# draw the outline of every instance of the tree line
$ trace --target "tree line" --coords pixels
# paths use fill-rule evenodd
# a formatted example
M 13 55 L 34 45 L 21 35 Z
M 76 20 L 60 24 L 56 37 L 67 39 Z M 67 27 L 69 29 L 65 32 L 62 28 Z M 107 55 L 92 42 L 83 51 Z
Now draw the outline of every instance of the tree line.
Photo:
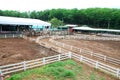
M 92 27 L 103 28 L 119 29 L 120 29 L 120 9 L 110 8 L 96 8 L 80 9 L 81 10 L 74 8 L 76 9 L 55 9 L 40 11 L 22 12 L 16 11 L 4 10 L 0 10 L 0 16 L 10 16 L 14 17 L 12 16 L 16 17 L 29 18 L 39 19 L 42 20 L 51 22 L 49 21 L 51 20 L 53 20 L 51 19 L 56 18 L 66 24 L 71 24 L 84 25 L 88 25 Z

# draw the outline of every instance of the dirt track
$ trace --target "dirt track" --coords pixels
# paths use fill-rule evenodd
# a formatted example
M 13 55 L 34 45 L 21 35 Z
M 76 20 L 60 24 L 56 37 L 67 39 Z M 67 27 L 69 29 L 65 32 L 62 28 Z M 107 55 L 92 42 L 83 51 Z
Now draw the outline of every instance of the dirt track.
M 40 46 L 40 45 L 33 42 L 30 42 L 26 40 L 22 39 L 0 39 L 0 65 L 3 65 L 12 63 L 21 62 L 21 61 L 34 59 L 41 58 L 41 57 L 53 55 L 58 54 L 58 53 L 53 51 L 50 49 L 48 49 L 44 47 Z
M 59 39 L 61 40 L 57 40 L 57 41 L 67 44 L 75 46 L 81 48 L 85 49 L 98 53 L 106 55 L 117 59 L 120 59 L 120 41 L 106 41 L 98 40 L 100 41 L 96 40 L 98 41 L 93 40 L 89 41 L 91 40 L 73 40 Z

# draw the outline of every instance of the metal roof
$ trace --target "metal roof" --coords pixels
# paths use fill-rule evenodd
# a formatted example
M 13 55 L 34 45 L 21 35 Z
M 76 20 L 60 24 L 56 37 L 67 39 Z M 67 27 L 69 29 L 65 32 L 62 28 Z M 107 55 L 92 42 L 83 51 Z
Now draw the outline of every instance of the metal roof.
M 51 26 L 51 24 L 47 22 L 41 20 L 35 19 L 24 18 L 12 17 L 0 16 L 0 24 L 4 24 L 5 26 L 5 24 L 10 25 L 31 25 L 44 26 Z
M 79 25 L 70 24 L 68 24 L 64 26 L 68 27 L 77 27 Z
M 74 27 L 73 29 L 77 30 L 81 30 L 92 31 L 101 31 L 114 32 L 120 32 L 120 30 L 110 29 L 102 29 L 96 28 L 84 27 Z

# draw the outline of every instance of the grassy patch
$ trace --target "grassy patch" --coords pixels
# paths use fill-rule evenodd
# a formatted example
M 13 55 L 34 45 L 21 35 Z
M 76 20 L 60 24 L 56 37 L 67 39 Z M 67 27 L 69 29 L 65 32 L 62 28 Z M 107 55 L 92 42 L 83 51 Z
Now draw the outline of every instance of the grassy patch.
M 28 70 L 24 72 L 18 73 L 13 75 L 8 79 L 6 80 L 107 80 L 107 77 L 106 76 L 102 76 L 101 74 L 96 73 L 94 69 L 92 68 L 90 68 L 86 67 L 86 65 L 78 63 L 72 60 L 67 60 L 65 61 L 61 61 L 46 65 L 42 67 L 33 69 L 32 70 Z M 116 79 L 110 78 L 111 80 L 115 80 Z

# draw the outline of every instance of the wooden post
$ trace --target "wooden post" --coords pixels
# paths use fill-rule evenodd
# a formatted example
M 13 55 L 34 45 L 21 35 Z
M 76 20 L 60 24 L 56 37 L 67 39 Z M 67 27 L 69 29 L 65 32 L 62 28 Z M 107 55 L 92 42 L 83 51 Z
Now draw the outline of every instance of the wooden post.
M 23 38 L 23 35 L 21 33 L 20 36 L 21 37 Z
M 80 62 L 84 61 L 83 60 L 83 56 L 81 54 L 80 58 Z
M 0 70 L 0 80 L 3 80 L 3 75 L 1 69 Z
M 26 71 L 26 62 L 24 60 L 23 65 L 24 71 Z
M 120 69 L 117 69 L 116 76 L 119 77 L 120 71 Z
M 91 58 L 93 56 L 93 52 L 91 52 Z
M 59 53 L 58 57 L 58 61 L 60 61 L 61 57 Z
M 80 54 L 82 51 L 82 49 L 80 49 Z
M 43 65 L 45 65 L 46 64 L 45 57 L 41 60 L 43 61 Z
M 70 53 L 69 51 L 69 57 L 71 60 L 72 55 L 71 51 Z
M 99 64 L 98 60 L 97 62 L 96 60 L 95 68 L 97 69 Z
M 13 35 L 13 39 L 15 37 L 14 33 Z
M 104 61 L 106 61 L 106 56 L 104 56 Z
M 7 38 L 7 35 L 5 33 L 5 38 Z

